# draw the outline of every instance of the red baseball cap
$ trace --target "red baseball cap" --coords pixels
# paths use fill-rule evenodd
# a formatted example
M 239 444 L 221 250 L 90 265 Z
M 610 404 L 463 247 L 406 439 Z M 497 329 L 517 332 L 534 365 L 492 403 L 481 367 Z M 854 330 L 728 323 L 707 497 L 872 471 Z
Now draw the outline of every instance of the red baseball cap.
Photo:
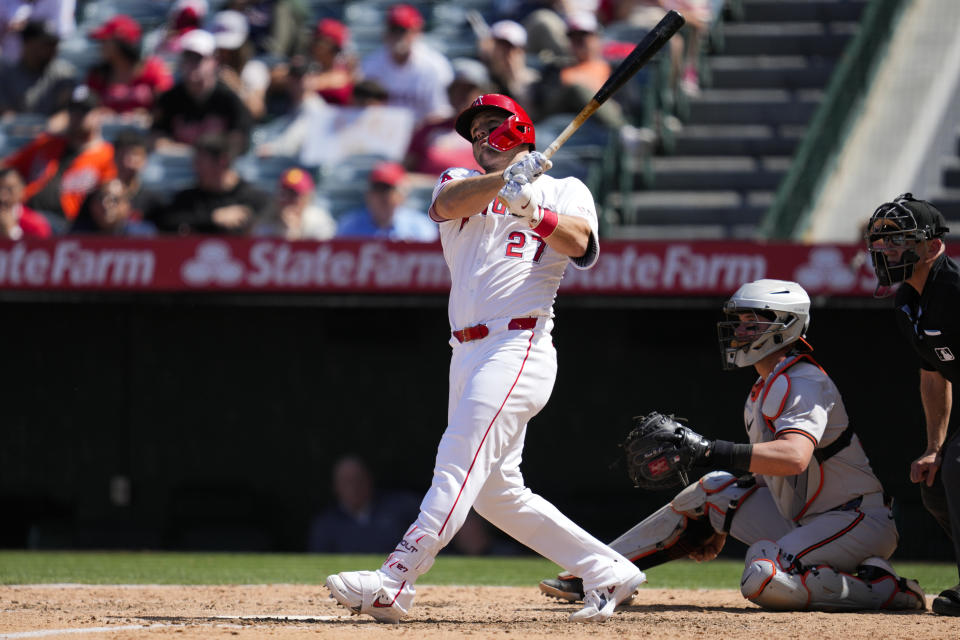
M 397 4 L 390 7 L 387 16 L 388 24 L 394 26 L 409 30 L 413 30 L 422 28 L 424 24 L 424 19 L 420 12 L 414 7 L 408 4 Z
M 284 171 L 280 178 L 280 186 L 300 194 L 306 193 L 314 190 L 314 182 L 311 176 L 305 171 L 299 168 L 294 167 Z
M 349 30 L 345 24 L 337 20 L 330 18 L 324 18 L 317 23 L 315 30 L 315 37 L 324 37 L 334 42 L 336 46 L 342 49 L 346 43 L 349 36 Z
M 406 178 L 406 173 L 402 165 L 395 162 L 383 161 L 374 166 L 369 176 L 369 182 L 372 184 L 380 183 L 396 187 Z
M 120 14 L 115 16 L 90 33 L 90 37 L 97 40 L 116 39 L 131 44 L 137 44 L 140 40 L 142 30 L 138 22 L 127 15 Z

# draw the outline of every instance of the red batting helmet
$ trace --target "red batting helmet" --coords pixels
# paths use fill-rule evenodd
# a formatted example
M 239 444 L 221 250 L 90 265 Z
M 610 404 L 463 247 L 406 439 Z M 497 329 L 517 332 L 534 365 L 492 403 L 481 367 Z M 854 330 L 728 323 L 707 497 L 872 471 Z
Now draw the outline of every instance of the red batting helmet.
M 478 113 L 488 110 L 494 110 L 508 114 L 508 118 L 488 136 L 487 143 L 498 151 L 507 151 L 521 144 L 526 143 L 531 145 L 535 144 L 535 130 L 531 119 L 522 107 L 512 99 L 502 94 L 486 94 L 480 96 L 458 116 L 455 126 L 456 131 L 463 137 L 472 142 L 470 129 L 473 119 Z

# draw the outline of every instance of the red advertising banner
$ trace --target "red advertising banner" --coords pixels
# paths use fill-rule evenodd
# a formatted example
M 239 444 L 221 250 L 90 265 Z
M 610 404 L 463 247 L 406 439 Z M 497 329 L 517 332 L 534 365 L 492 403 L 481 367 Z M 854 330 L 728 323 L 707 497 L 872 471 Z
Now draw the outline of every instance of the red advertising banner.
M 288 242 L 274 239 L 209 237 L 138 239 L 65 236 L 50 240 L 0 241 L 0 290 L 73 291 L 135 291 L 178 292 L 189 291 L 443 294 L 450 290 L 449 274 L 439 244 L 402 243 L 375 241 Z M 569 295 L 664 296 L 724 296 L 746 281 L 767 277 L 798 281 L 813 295 L 870 296 L 876 281 L 863 245 L 812 245 L 711 241 L 687 242 L 646 242 L 602 241 L 598 264 L 586 272 L 568 267 L 560 290 Z

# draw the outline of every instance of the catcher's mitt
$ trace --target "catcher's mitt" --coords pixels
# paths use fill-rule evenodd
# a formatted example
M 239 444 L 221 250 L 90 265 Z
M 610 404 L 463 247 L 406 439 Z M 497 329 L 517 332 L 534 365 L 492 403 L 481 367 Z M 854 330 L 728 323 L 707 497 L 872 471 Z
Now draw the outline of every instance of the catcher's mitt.
M 710 442 L 695 431 L 679 423 L 674 416 L 652 412 L 634 418 L 633 427 L 622 446 L 625 452 L 628 474 L 636 487 L 651 490 L 657 490 L 686 485 L 690 484 L 689 471 L 700 462 L 710 448 Z

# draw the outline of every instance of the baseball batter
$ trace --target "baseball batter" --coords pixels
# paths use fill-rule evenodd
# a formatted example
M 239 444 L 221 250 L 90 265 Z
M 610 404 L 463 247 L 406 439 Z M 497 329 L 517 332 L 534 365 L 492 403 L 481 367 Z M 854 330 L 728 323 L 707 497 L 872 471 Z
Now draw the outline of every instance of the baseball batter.
M 851 427 L 837 387 L 809 354 L 812 350 L 803 337 L 809 325 L 809 295 L 796 283 L 778 280 L 761 280 L 743 285 L 723 306 L 727 319 L 717 325 L 725 370 L 753 365 L 759 375 L 746 400 L 744 418 L 749 444 L 707 439 L 661 414 L 652 414 L 658 422 L 643 450 L 630 459 L 631 474 L 641 486 L 669 468 L 675 459 L 687 460 L 691 468 L 716 469 L 685 488 L 670 502 L 610 544 L 644 569 L 682 556 L 707 561 L 720 553 L 728 534 L 749 545 L 741 581 L 741 594 L 762 607 L 779 610 L 925 609 L 925 597 L 917 582 L 898 577 L 887 561 L 897 546 L 898 535 L 884 491 Z M 564 575 L 541 582 L 542 592 L 569 600 L 579 599 L 579 585 L 575 577 Z
M 593 198 L 584 184 L 575 178 L 555 179 L 542 173 L 552 166 L 547 158 L 534 150 L 535 130 L 527 113 L 510 98 L 497 94 L 482 95 L 458 116 L 456 131 L 472 142 L 475 159 L 484 172 L 453 167 L 442 174 L 434 191 L 430 214 L 439 225 L 444 254 L 452 279 L 449 306 L 452 354 L 449 376 L 448 423 L 438 448 L 432 484 L 422 502 L 420 513 L 378 571 L 343 572 L 326 578 L 332 597 L 355 613 L 368 614 L 380 621 L 397 622 L 413 605 L 415 580 L 430 569 L 438 552 L 453 538 L 471 508 L 517 540 L 583 579 L 585 607 L 570 616 L 573 621 L 604 621 L 646 578 L 628 559 L 601 543 L 524 485 L 519 466 L 528 422 L 544 407 L 552 391 L 558 364 L 551 336 L 554 297 L 568 261 L 580 268 L 589 268 L 598 260 L 597 219 Z

